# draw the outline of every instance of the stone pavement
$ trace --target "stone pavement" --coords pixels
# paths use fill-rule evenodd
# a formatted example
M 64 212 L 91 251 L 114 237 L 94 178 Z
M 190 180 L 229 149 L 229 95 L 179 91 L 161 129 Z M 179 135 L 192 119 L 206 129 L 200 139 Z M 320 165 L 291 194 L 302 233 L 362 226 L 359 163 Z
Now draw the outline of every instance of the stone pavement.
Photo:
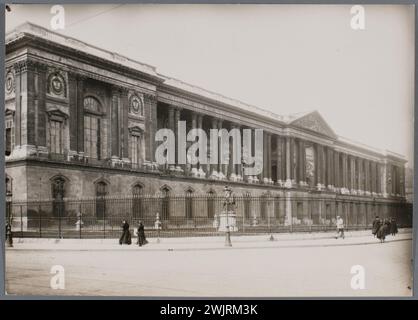
M 364 230 L 360 231 L 347 231 L 345 234 L 345 239 L 335 239 L 336 232 L 298 233 L 288 233 L 272 234 L 274 240 L 270 241 L 270 234 L 247 236 L 236 236 L 231 232 L 232 247 L 225 247 L 225 236 L 177 238 L 161 238 L 159 242 L 157 238 L 148 238 L 149 243 L 139 248 L 135 243 L 137 238 L 133 237 L 133 245 L 118 245 L 118 239 L 62 239 L 40 238 L 14 238 L 14 248 L 6 248 L 9 250 L 78 250 L 83 251 L 96 250 L 141 250 L 148 251 L 195 250 L 240 249 L 263 248 L 311 247 L 320 246 L 346 246 L 379 243 L 379 240 L 373 237 L 370 230 Z M 394 237 L 387 235 L 386 242 L 406 240 L 412 240 L 412 229 L 400 229 L 398 234 Z

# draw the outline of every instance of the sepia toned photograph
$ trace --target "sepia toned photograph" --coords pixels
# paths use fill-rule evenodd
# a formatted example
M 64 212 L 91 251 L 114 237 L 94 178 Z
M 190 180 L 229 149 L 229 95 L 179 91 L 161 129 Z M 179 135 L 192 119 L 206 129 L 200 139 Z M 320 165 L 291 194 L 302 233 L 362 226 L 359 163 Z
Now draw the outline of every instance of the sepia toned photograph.
M 155 4 L 114 4 L 10 4 L 5 7 L 4 106 L 5 196 L 5 291 L 6 296 L 159 297 L 190 298 L 413 297 L 413 208 L 415 56 L 415 5 Z M 168 305 L 160 314 L 180 313 Z M 224 310 L 211 310 L 212 314 L 229 313 Z

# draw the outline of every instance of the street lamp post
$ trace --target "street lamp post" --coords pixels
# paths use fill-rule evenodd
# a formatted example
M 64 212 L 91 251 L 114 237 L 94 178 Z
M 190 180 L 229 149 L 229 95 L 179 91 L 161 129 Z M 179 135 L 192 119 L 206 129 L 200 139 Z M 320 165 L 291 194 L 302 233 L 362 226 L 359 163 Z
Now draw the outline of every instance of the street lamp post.
M 269 232 L 270 234 L 269 241 L 275 241 L 275 239 L 272 233 L 270 218 L 270 199 L 267 200 L 268 220 Z
M 6 197 L 6 202 L 7 206 L 6 209 L 8 214 L 8 218 L 6 224 L 6 246 L 9 247 L 13 247 L 13 237 L 11 225 L 12 223 L 11 201 L 11 195 L 7 194 Z
M 233 203 L 232 194 L 232 190 L 230 187 L 226 186 L 225 185 L 224 190 L 225 197 L 224 208 L 226 205 L 226 223 L 225 230 L 226 228 L 225 237 L 225 246 L 231 247 L 232 245 L 230 234 L 229 217 L 228 218 L 230 207 Z

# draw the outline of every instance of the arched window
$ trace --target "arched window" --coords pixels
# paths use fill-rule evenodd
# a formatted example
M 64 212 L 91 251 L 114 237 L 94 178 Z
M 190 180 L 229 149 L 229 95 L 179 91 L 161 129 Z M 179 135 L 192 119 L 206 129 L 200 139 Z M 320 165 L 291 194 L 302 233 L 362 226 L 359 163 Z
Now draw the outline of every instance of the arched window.
M 161 219 L 164 220 L 168 220 L 170 216 L 170 189 L 166 186 L 165 186 L 161 188 L 162 197 L 161 206 Z
M 143 187 L 141 184 L 137 184 L 132 187 L 132 193 L 133 197 L 132 202 L 132 216 L 135 218 L 139 219 L 143 217 L 143 203 L 142 199 L 143 191 Z
M 105 197 L 108 193 L 108 187 L 107 183 L 103 181 L 100 181 L 95 184 L 96 189 L 96 207 L 95 205 L 96 217 L 99 219 L 104 219 L 106 216 L 106 201 Z
M 93 97 L 89 96 L 84 99 L 84 152 L 87 157 L 95 159 L 100 159 L 106 157 L 107 149 L 106 124 L 106 121 L 103 116 L 104 112 L 102 107 L 99 101 Z
M 191 189 L 187 189 L 186 192 L 185 204 L 186 214 L 186 219 L 193 219 L 194 214 L 193 213 L 193 197 L 192 199 L 193 194 L 193 190 Z
M 64 215 L 65 211 L 64 197 L 65 195 L 65 186 L 66 180 L 62 177 L 57 177 L 52 180 L 51 190 L 52 192 L 53 205 L 52 203 L 53 209 L 53 215 L 57 217 L 60 217 Z

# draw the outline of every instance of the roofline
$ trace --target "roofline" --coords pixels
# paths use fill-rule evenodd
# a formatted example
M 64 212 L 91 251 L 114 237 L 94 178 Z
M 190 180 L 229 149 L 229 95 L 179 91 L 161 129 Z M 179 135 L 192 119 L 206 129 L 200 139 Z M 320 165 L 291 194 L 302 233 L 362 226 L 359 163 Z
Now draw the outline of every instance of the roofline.
M 285 128 L 292 127 L 292 123 L 301 117 L 310 113 L 317 113 L 322 117 L 318 111 L 314 110 L 304 113 L 299 117 L 293 118 L 289 115 L 280 115 L 256 106 L 248 104 L 236 99 L 230 98 L 221 94 L 190 84 L 181 80 L 158 73 L 156 67 L 127 57 L 112 51 L 106 50 L 69 36 L 64 35 L 27 21 L 19 25 L 12 30 L 6 33 L 5 40 L 6 46 L 23 38 L 28 37 L 32 39 L 37 38 L 53 44 L 75 50 L 93 58 L 106 60 L 109 63 L 117 65 L 149 76 L 159 80 L 158 87 L 180 91 L 204 100 L 208 100 L 228 106 L 232 107 L 238 111 L 244 111 L 270 120 L 271 123 L 276 123 L 281 125 Z M 403 155 L 387 150 L 380 150 L 358 142 L 355 142 L 346 138 L 335 135 L 335 142 L 358 148 L 367 153 L 373 153 L 388 158 L 392 158 L 400 162 L 407 163 L 406 159 Z M 323 119 L 329 129 L 333 132 L 327 122 Z

